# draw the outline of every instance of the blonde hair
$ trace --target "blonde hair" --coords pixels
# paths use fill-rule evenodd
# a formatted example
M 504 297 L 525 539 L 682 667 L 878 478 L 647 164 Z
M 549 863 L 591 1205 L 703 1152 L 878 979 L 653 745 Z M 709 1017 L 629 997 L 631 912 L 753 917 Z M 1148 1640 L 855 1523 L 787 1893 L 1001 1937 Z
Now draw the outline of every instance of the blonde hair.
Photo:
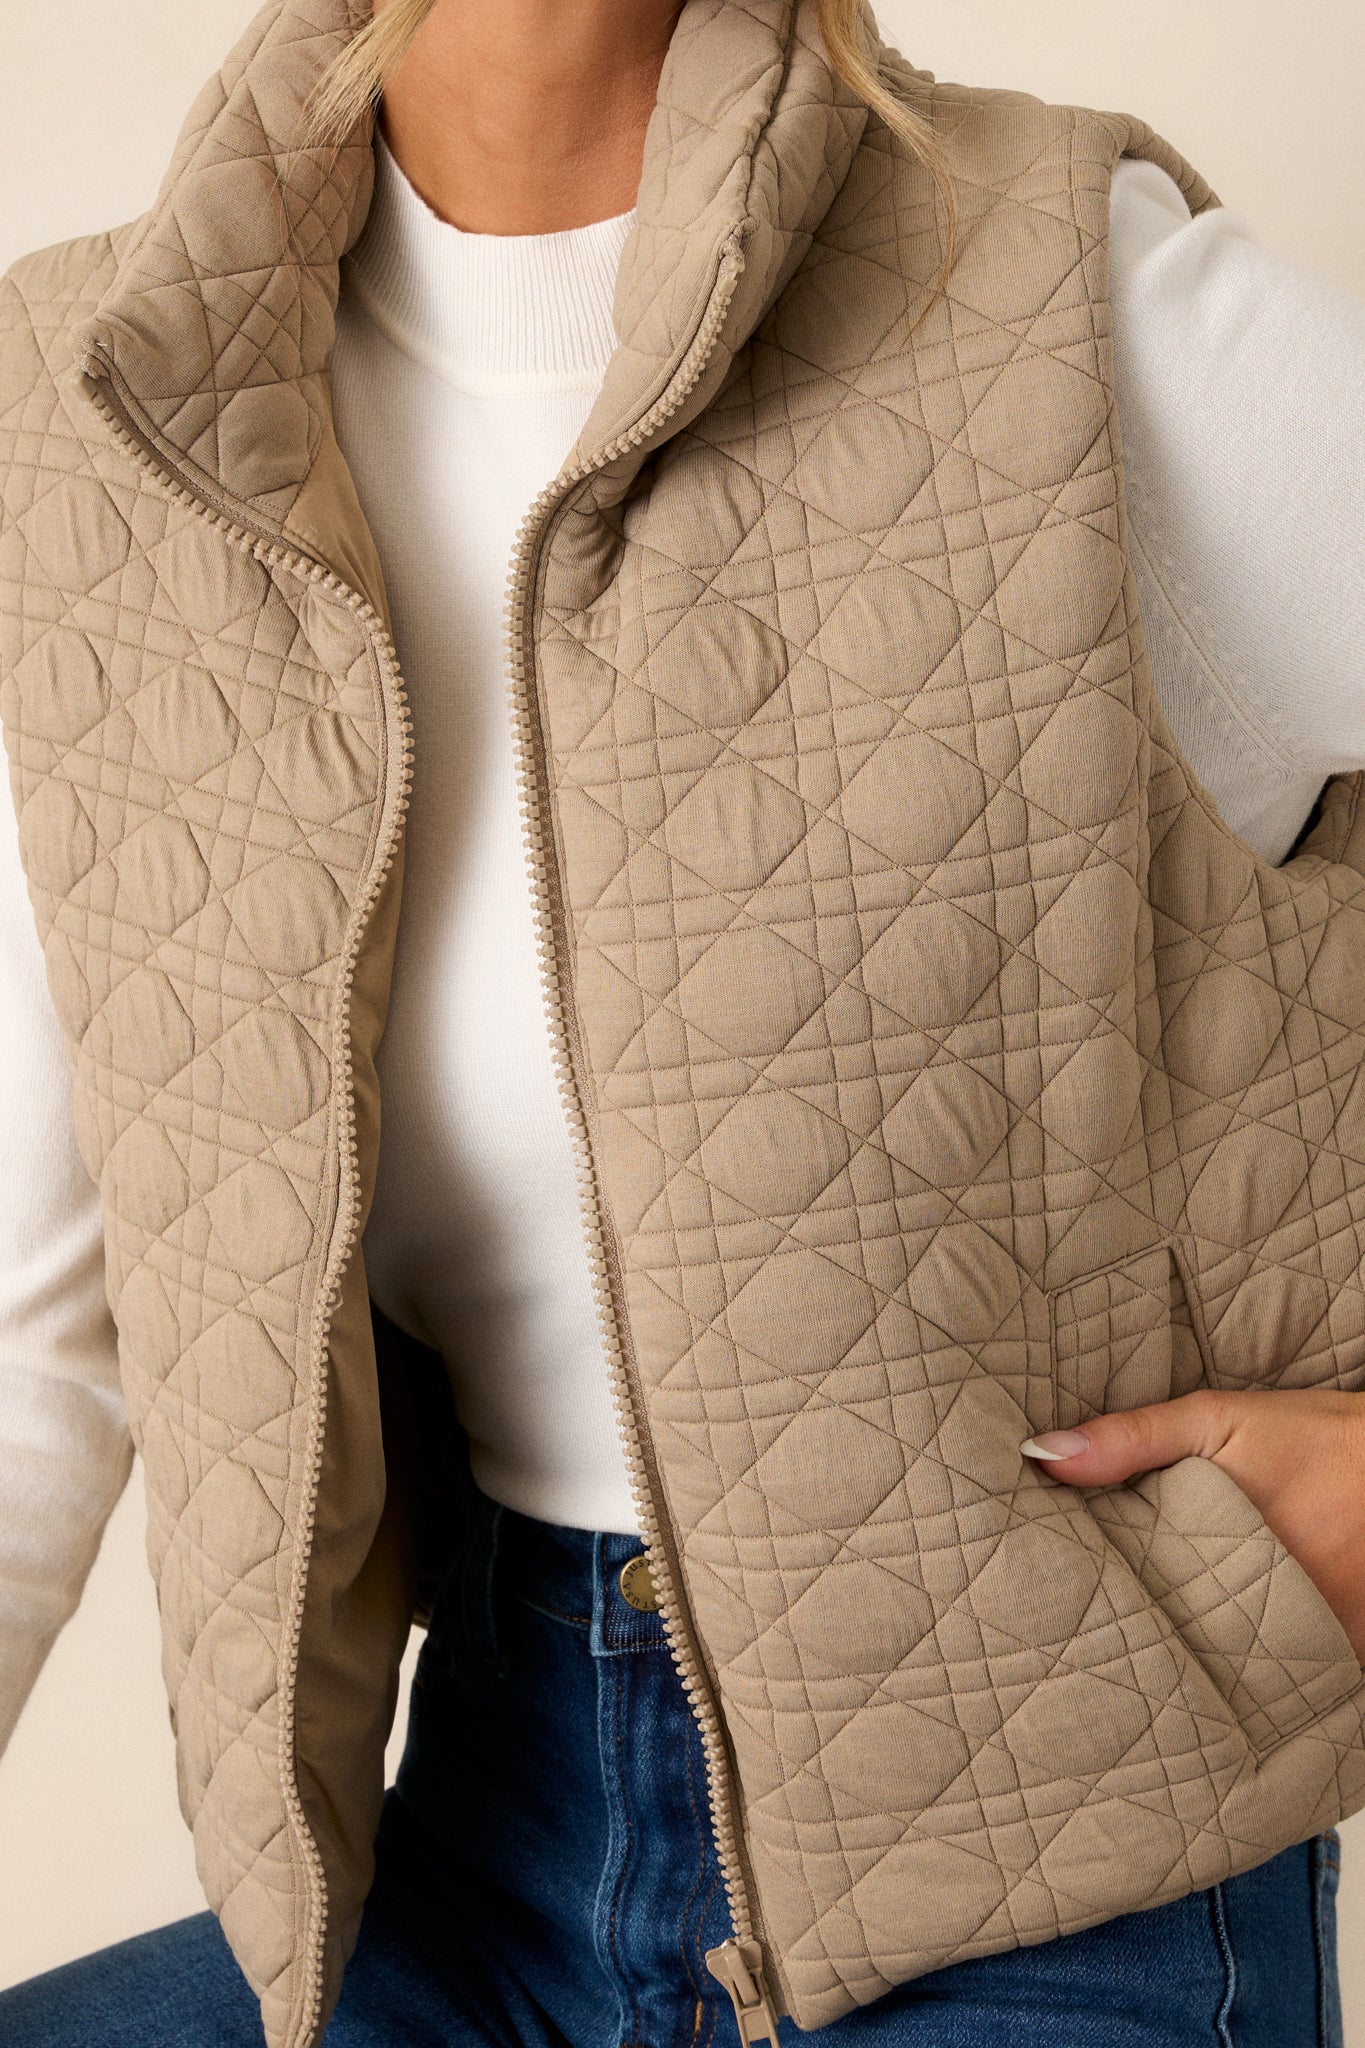
M 305 118 L 307 146 L 340 145 L 381 96 L 386 82 L 406 54 L 437 0 L 389 0 L 330 66 L 309 100 Z M 958 209 L 950 168 L 931 124 L 888 87 L 873 61 L 864 39 L 862 0 L 819 0 L 820 29 L 832 71 L 873 110 L 931 174 L 946 216 L 944 257 L 934 290 L 937 297 L 953 264 L 958 226 Z

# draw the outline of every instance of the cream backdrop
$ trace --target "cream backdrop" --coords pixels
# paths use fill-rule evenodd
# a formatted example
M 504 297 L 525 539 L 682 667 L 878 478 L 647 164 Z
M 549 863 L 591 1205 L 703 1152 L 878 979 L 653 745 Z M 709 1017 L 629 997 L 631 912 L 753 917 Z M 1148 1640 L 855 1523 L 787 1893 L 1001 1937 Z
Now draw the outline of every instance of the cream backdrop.
M 881 0 L 887 30 L 913 60 L 940 73 L 1143 114 L 1181 148 L 1269 243 L 1365 292 L 1365 156 L 1358 113 L 1365 80 L 1365 12 L 1356 0 L 1299 0 L 1291 18 L 1276 0 L 971 0 Z M 0 1986 L 200 1906 L 188 1840 L 176 1810 L 170 1736 L 158 1678 L 154 1604 L 142 1554 L 141 1509 L 136 1480 L 116 1513 L 81 1610 L 51 1658 L 0 1771 Z M 6 110 L 0 141 L 0 268 L 25 250 L 130 218 L 150 201 L 185 107 L 256 5 L 249 0 L 64 0 L 60 7 L 0 0 Z M 1341 1926 L 1349 2048 L 1365 2048 L 1365 1816 L 1348 1828 Z

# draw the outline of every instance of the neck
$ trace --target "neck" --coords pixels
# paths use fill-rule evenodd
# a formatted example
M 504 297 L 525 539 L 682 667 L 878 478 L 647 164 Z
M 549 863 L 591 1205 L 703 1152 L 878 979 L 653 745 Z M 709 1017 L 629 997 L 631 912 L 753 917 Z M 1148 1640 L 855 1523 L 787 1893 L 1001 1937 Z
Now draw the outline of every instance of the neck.
M 626 212 L 636 203 L 646 130 L 679 6 L 674 0 L 456 0 L 438 0 L 384 91 L 382 129 L 397 162 L 426 203 L 447 222 L 471 232 L 506 235 L 544 234 L 585 225 Z

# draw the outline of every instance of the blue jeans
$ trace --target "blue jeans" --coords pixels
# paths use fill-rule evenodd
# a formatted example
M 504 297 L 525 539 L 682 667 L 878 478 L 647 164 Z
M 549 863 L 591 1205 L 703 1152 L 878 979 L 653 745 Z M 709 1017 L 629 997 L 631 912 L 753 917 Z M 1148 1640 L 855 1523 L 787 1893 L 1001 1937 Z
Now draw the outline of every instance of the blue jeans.
M 617 1575 L 639 1546 L 630 1539 L 540 1524 L 479 1498 L 461 1556 L 445 1585 L 421 1656 L 404 1761 L 382 1818 L 376 1883 L 325 2048 L 720 2048 L 737 2040 L 730 2005 L 702 1958 L 731 1932 L 709 1824 L 701 1746 L 656 1614 L 638 1612 L 624 1599 Z M 1336 1838 L 1325 1835 L 1211 1891 L 1038 1947 L 950 1967 L 808 2035 L 782 2021 L 783 2048 L 1342 2048 L 1335 1957 Z M 0 1995 L 2 2048 L 260 2048 L 257 2010 L 209 1914 L 111 1948 Z

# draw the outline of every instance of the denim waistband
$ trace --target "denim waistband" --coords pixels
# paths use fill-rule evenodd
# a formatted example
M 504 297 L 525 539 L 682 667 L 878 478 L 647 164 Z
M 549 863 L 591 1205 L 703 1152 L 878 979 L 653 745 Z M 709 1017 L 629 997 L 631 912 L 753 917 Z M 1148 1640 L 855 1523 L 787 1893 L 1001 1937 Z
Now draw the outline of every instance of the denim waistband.
M 668 1649 L 660 1614 L 636 1608 L 623 1594 L 620 1575 L 623 1567 L 643 1553 L 638 1537 L 542 1522 L 476 1492 L 463 1558 L 461 1621 L 467 1636 L 482 1637 L 485 1650 L 498 1663 L 499 1614 L 508 1600 L 521 1600 L 568 1626 L 585 1629 L 593 1656 L 616 1656 Z

